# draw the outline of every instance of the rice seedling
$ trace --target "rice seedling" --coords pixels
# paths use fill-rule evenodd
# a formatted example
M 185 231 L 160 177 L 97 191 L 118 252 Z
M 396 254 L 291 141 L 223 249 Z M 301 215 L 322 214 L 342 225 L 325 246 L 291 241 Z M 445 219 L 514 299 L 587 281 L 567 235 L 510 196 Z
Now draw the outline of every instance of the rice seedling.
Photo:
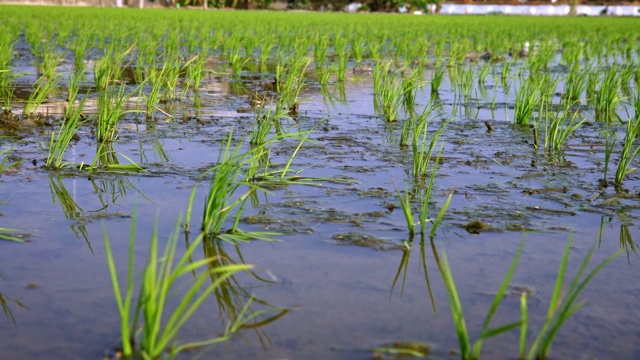
M 72 113 L 66 115 L 63 119 L 58 132 L 52 131 L 48 147 L 49 151 L 44 165 L 49 168 L 52 167 L 56 169 L 60 169 L 64 166 L 63 161 L 63 156 L 72 140 L 77 136 L 76 132 L 83 123 L 84 123 L 82 113 L 87 98 L 85 97 L 81 102 L 79 106 L 74 109 Z
M 194 92 L 198 92 L 200 88 L 200 84 L 202 79 L 205 74 L 205 65 L 206 57 L 202 55 L 198 55 L 191 63 L 187 68 L 190 72 L 188 70 L 188 77 L 192 80 L 192 84 Z M 206 48 L 203 48 L 202 51 L 206 55 L 208 51 Z
M 429 178 L 429 182 L 423 192 L 420 193 L 420 199 L 422 206 L 420 217 L 420 230 L 422 235 L 425 235 L 426 231 L 426 224 L 428 220 L 427 216 L 428 214 L 428 208 L 435 177 L 438 167 L 441 156 L 444 146 L 444 144 L 442 144 L 438 153 L 436 157 L 434 165 Z M 436 229 L 442 217 L 439 215 L 432 229 L 431 237 L 433 237 Z M 443 215 L 446 210 L 451 199 L 451 194 L 443 207 L 442 206 L 441 214 Z
M 411 118 L 406 119 L 403 123 L 401 134 L 399 141 L 399 145 L 401 149 L 404 149 L 408 147 L 413 137 L 413 133 L 415 125 L 415 121 L 413 117 L 409 117 Z
M 239 78 L 240 75 L 245 65 L 249 62 L 250 58 L 242 58 L 240 54 L 240 49 L 239 44 L 234 44 L 236 45 L 229 49 L 228 60 L 230 66 L 232 71 L 230 76 L 235 79 Z
M 586 96 L 587 104 L 591 105 L 595 104 L 596 98 L 596 94 L 599 77 L 599 73 L 594 70 L 588 72 L 585 93 L 586 91 Z
M 439 90 L 440 87 L 444 78 L 445 71 L 445 67 L 441 66 L 436 66 L 433 71 L 433 74 L 431 80 L 431 94 L 433 95 L 438 94 Z
M 392 122 L 397 121 L 399 117 L 399 113 L 403 103 L 403 83 L 397 79 L 395 73 L 391 72 L 390 69 L 392 64 L 390 60 L 382 64 L 379 64 L 375 67 L 373 84 L 374 88 L 374 108 L 378 114 L 382 115 L 383 119 L 387 122 Z
M 511 86 L 511 80 L 510 82 L 511 76 L 510 77 L 512 66 L 515 62 L 515 59 L 510 59 L 512 60 L 504 61 L 502 65 L 501 76 L 501 84 L 503 89 L 508 93 Z
M 178 92 L 178 81 L 181 74 L 186 72 L 186 68 L 195 60 L 195 57 L 191 59 L 183 65 L 180 57 L 176 55 L 177 56 L 171 56 L 168 60 L 166 58 L 162 68 L 166 68 L 166 71 L 161 72 L 161 81 L 165 84 L 164 89 L 163 96 L 163 100 L 169 101 L 175 99 Z
M 437 258 L 437 254 L 434 249 L 434 254 L 443 279 L 458 339 L 461 359 L 470 360 L 479 359 L 484 341 L 488 339 L 518 328 L 521 324 L 520 321 L 510 323 L 496 327 L 490 327 L 491 321 L 502 301 L 505 292 L 509 285 L 524 245 L 524 239 L 520 244 L 512 262 L 499 288 L 494 297 L 483 323 L 479 338 L 472 344 L 468 333 L 467 326 L 462 307 L 445 251 L 442 251 L 442 259 Z
M 583 51 L 583 44 L 580 42 L 574 40 L 576 39 L 572 39 L 572 41 L 567 41 L 562 44 L 562 50 L 561 61 L 568 65 L 570 69 L 575 67 L 576 65 L 580 63 Z
M 391 61 L 387 61 L 383 63 L 376 63 L 376 66 L 374 68 L 372 82 L 373 80 L 374 98 L 374 108 L 378 109 L 380 106 L 378 103 L 378 98 L 374 95 L 380 91 L 383 85 L 384 78 L 387 77 L 390 70 L 392 64 Z
M 0 151 L 0 156 L 2 156 L 2 161 L 0 161 L 0 175 L 1 177 L 4 172 L 4 171 L 20 164 L 20 162 L 19 161 L 13 162 L 7 162 L 7 156 L 12 150 L 13 149 L 9 148 Z
M 191 260 L 195 250 L 201 246 L 203 235 L 198 236 L 187 248 L 182 256 L 178 257 L 177 250 L 177 241 L 179 234 L 177 225 L 169 238 L 162 254 L 158 253 L 159 236 L 155 227 L 150 240 L 148 259 L 143 271 L 137 298 L 135 298 L 136 286 L 134 282 L 134 255 L 136 239 L 136 220 L 134 215 L 132 222 L 129 243 L 128 269 L 123 294 L 116 270 L 116 260 L 113 255 L 107 230 L 103 228 L 103 234 L 107 259 L 116 302 L 121 321 L 121 338 L 123 355 L 128 358 L 137 357 L 148 359 L 159 359 L 166 355 L 172 358 L 177 354 L 187 349 L 212 345 L 227 340 L 231 334 L 239 330 L 247 320 L 242 313 L 233 323 L 228 323 L 223 334 L 213 339 L 177 345 L 177 338 L 180 330 L 204 302 L 224 281 L 238 272 L 252 269 L 249 265 L 239 264 L 212 267 L 208 266 L 216 259 L 209 258 L 195 261 Z M 170 308 L 170 296 L 180 280 L 181 281 L 190 281 L 174 309 Z M 204 283 L 213 275 L 217 279 L 209 284 Z M 192 281 L 187 280 L 184 276 L 194 276 Z
M 84 62 L 88 50 L 90 45 L 94 42 L 94 36 L 84 36 L 77 34 L 73 39 L 71 43 L 71 49 L 74 55 L 74 66 L 76 70 L 85 69 L 86 67 Z
M 37 79 L 34 85 L 36 86 L 35 90 L 31 93 L 23 109 L 23 116 L 28 117 L 33 116 L 36 111 L 45 100 L 52 92 L 56 90 L 59 82 L 56 78 L 53 82 L 49 80 L 43 76 Z
M 370 55 L 372 60 L 376 63 L 379 63 L 381 59 L 382 54 L 381 53 L 382 48 L 385 42 L 384 40 L 380 41 L 375 41 L 369 42 L 368 46 Z
M 556 93 L 556 90 L 560 81 L 560 77 L 553 74 L 546 73 L 538 76 L 536 80 L 537 82 L 537 87 L 541 94 L 541 102 L 548 104 L 551 104 Z
M 437 172 L 437 162 L 439 161 L 443 147 L 441 146 L 436 158 L 436 163 L 433 168 L 427 186 L 419 188 L 417 191 L 419 198 L 420 211 L 418 223 L 416 223 L 412 208 L 412 200 L 411 192 L 406 187 L 403 196 L 396 187 L 396 193 L 400 202 L 404 217 L 407 224 L 407 228 L 410 236 L 415 235 L 415 229 L 416 225 L 420 224 L 420 232 L 421 236 L 425 236 L 427 231 L 426 226 L 428 222 L 432 223 L 430 237 L 433 238 L 438 227 L 447 210 L 453 195 L 453 190 L 449 195 L 442 206 L 435 220 L 428 218 L 429 211 L 429 207 L 435 176 Z
M 614 150 L 617 139 L 616 132 L 609 129 L 609 123 L 607 123 L 606 128 L 604 132 L 605 139 L 604 158 L 604 164 L 603 177 L 601 183 L 605 188 L 608 184 L 607 177 L 608 177 L 609 163 Z
M 486 79 L 492 67 L 492 63 L 490 61 L 486 61 L 480 68 L 477 74 L 477 82 L 479 87 L 484 88 L 486 85 Z
M 96 154 L 92 162 L 88 165 L 82 163 L 78 166 L 81 170 L 85 170 L 91 173 L 102 170 L 112 173 L 125 173 L 138 172 L 144 170 L 144 168 L 135 162 L 129 157 L 121 153 L 116 152 L 113 148 L 113 142 L 105 142 L 97 144 Z M 121 163 L 119 157 L 124 159 L 129 163 Z
M 0 240 L 3 240 L 17 242 L 22 243 L 26 241 L 21 237 L 21 236 L 18 229 L 10 228 L 0 227 Z
M 249 137 L 249 143 L 253 146 L 262 146 L 267 142 L 267 138 L 273 128 L 276 121 L 286 114 L 277 114 L 272 110 L 273 106 L 272 104 L 267 107 L 266 105 L 257 107 L 254 113 L 254 120 Z
M 514 113 L 514 125 L 529 125 L 534 113 L 539 107 L 543 100 L 542 90 L 539 82 L 529 81 L 522 83 L 516 94 Z
M 441 65 L 443 63 L 444 59 L 444 50 L 446 45 L 446 41 L 444 37 L 440 37 L 436 39 L 434 53 L 436 59 L 435 62 L 436 67 Z
M 432 240 L 435 236 L 435 233 L 441 222 L 446 212 L 454 194 L 454 190 L 452 190 L 442 206 L 435 220 L 431 220 L 432 224 L 430 232 L 430 237 Z M 421 216 L 424 218 L 421 221 L 421 227 L 426 225 L 427 220 L 426 216 L 427 208 L 427 204 L 423 202 L 423 211 Z M 421 233 L 424 234 L 425 230 L 421 228 Z M 424 202 L 424 197 L 423 200 Z
M 602 269 L 619 255 L 620 251 L 611 255 L 597 265 L 587 274 L 583 276 L 593 254 L 596 244 L 592 245 L 583 260 L 567 291 L 563 294 L 565 274 L 572 241 L 572 236 L 567 241 L 561 261 L 545 321 L 536 336 L 528 352 L 526 350 L 527 336 L 529 315 L 525 292 L 521 298 L 521 317 L 519 321 L 493 328 L 489 328 L 491 320 L 501 303 L 520 257 L 524 243 L 524 238 L 520 244 L 509 269 L 500 287 L 493 300 L 484 322 L 479 338 L 472 345 L 469 338 L 466 322 L 448 261 L 444 250 L 440 261 L 434 249 L 434 255 L 444 281 L 458 339 L 462 359 L 479 359 L 484 340 L 519 328 L 521 333 L 519 351 L 520 359 L 547 359 L 551 347 L 560 329 L 566 324 L 567 320 L 581 308 L 584 302 L 576 303 L 581 293 L 588 284 Z
M 379 112 L 386 122 L 394 122 L 398 120 L 403 102 L 403 90 L 402 83 L 393 76 L 389 76 L 384 82 L 383 85 L 378 94 L 380 107 Z
M 617 68 L 614 64 L 603 76 L 600 86 L 595 93 L 595 102 L 594 104 L 596 121 L 607 122 L 615 120 L 620 120 L 620 118 L 616 111 L 617 107 L 624 99 L 619 95 L 619 91 L 621 83 Z
M 273 36 L 269 36 L 267 37 L 262 39 L 260 47 L 260 58 L 259 60 L 261 65 L 263 66 L 265 65 L 267 60 L 272 52 L 274 47 L 277 45 L 277 39 Z
M 160 70 L 154 66 L 150 67 L 150 71 L 149 76 L 145 79 L 143 83 L 149 83 L 150 87 L 146 94 L 143 93 L 144 87 L 142 86 L 139 87 L 139 98 L 145 98 L 145 115 L 147 120 L 152 119 L 153 115 L 157 109 L 157 105 L 160 103 L 161 97 L 161 92 L 165 84 L 164 81 L 166 76 L 165 73 L 167 70 L 167 62 L 165 62 Z
M 45 100 L 50 95 L 56 90 L 59 83 L 59 75 L 56 71 L 56 67 L 61 63 L 62 57 L 58 54 L 51 51 L 45 51 L 43 59 L 43 73 L 36 81 L 34 85 L 35 89 L 30 95 L 23 109 L 23 116 L 28 117 L 32 116 L 38 108 Z
M 14 101 L 15 86 L 12 82 L 16 75 L 10 73 L 8 70 L 4 71 L 0 70 L 0 98 L 2 101 L 2 107 L 3 112 L 11 113 L 12 105 L 13 99 Z
M 84 76 L 84 69 L 78 69 L 68 76 L 68 82 L 67 86 L 68 92 L 67 101 L 68 105 L 65 110 L 65 117 L 69 117 L 75 111 L 76 107 L 76 101 L 80 90 L 81 80 Z
M 313 41 L 310 37 L 303 36 L 305 37 L 294 37 L 293 46 L 293 54 L 294 58 L 304 58 L 308 57 L 309 49 L 312 47 Z
M 457 69 L 457 75 L 455 78 L 457 81 L 457 87 L 461 92 L 465 100 L 468 100 L 470 97 L 473 89 L 474 71 L 473 67 L 469 66 L 462 66 Z
M 417 224 L 415 220 L 411 206 L 411 198 L 409 189 L 405 185 L 404 197 L 397 188 L 395 188 L 397 196 L 400 202 L 404 217 L 406 221 L 408 230 L 410 235 L 411 236 L 415 234 L 415 228 Z
M 425 108 L 419 117 L 415 121 L 413 128 L 412 144 L 411 142 L 413 159 L 412 170 L 412 174 L 415 179 L 425 178 L 429 171 L 429 165 L 431 161 L 432 155 L 440 136 L 450 121 L 443 121 L 439 128 L 431 135 L 431 139 L 427 141 L 429 118 L 434 109 L 429 103 Z
M 284 109 L 289 110 L 294 109 L 299 100 L 299 95 L 305 82 L 305 73 L 311 59 L 306 57 L 294 58 L 288 65 L 283 65 L 281 64 L 276 66 L 276 85 L 279 96 L 276 105 L 276 114 L 282 114 Z
M 355 66 L 359 66 L 361 63 L 366 50 L 367 46 L 366 38 L 363 33 L 356 33 L 351 40 L 351 49 L 354 58 Z
M 252 150 L 249 169 L 245 176 L 246 182 L 257 184 L 263 189 L 285 186 L 290 184 L 303 185 L 316 185 L 320 181 L 329 180 L 325 178 L 313 178 L 303 177 L 299 175 L 300 171 L 296 171 L 294 175 L 290 175 L 292 163 L 302 146 L 308 139 L 315 127 L 309 130 L 298 132 L 283 133 L 273 137 L 267 141 L 261 146 L 254 146 Z M 284 164 L 280 167 L 274 170 L 270 169 L 271 164 L 268 160 L 270 157 L 271 145 L 288 138 L 299 139 L 297 146 Z M 352 181 L 346 179 L 332 178 L 331 181 L 345 183 L 351 183 Z
M 121 48 L 122 45 L 117 41 L 113 41 L 107 50 L 107 53 L 101 58 L 96 61 L 93 68 L 94 82 L 97 88 L 103 90 L 108 88 L 114 80 L 120 80 L 121 78 L 124 60 L 132 53 L 135 48 L 135 44 L 125 49 Z
M 416 100 L 415 100 L 417 91 L 423 85 L 420 81 L 420 72 L 415 71 L 408 75 L 406 73 L 402 78 L 401 86 L 402 88 L 402 97 L 403 107 L 405 114 L 413 114 L 415 106 Z M 405 69 L 405 73 L 410 70 Z
M 621 90 L 626 97 L 630 97 L 632 91 L 631 86 L 633 79 L 635 71 L 637 71 L 637 65 L 633 64 L 634 65 L 629 65 L 621 66 L 619 73 Z
M 209 237 L 216 238 L 229 242 L 246 241 L 252 239 L 269 240 L 274 233 L 244 232 L 239 229 L 238 225 L 242 211 L 251 193 L 259 189 L 253 184 L 241 181 L 242 166 L 246 160 L 246 154 L 240 153 L 240 144 L 232 149 L 232 143 L 233 129 L 220 150 L 216 165 L 204 174 L 211 173 L 212 177 L 209 186 L 209 191 L 206 197 L 202 219 L 202 232 Z M 233 209 L 237 209 L 237 213 L 234 219 L 232 227 L 227 230 L 222 230 Z M 243 186 L 247 188 L 245 192 L 238 197 L 235 193 Z
M 139 112 L 136 110 L 127 110 L 125 106 L 128 100 L 136 90 L 135 89 L 131 92 L 127 94 L 127 89 L 126 85 L 122 84 L 117 87 L 115 83 L 108 86 L 102 91 L 98 95 L 97 103 L 98 109 L 96 128 L 96 135 L 100 143 L 115 141 L 118 136 L 118 132 L 117 125 L 119 121 L 125 114 L 130 113 Z
M 0 69 L 8 69 L 11 63 L 13 56 L 13 49 L 15 45 L 18 41 L 18 36 L 10 31 L 2 31 L 2 33 L 0 36 Z
M 583 301 L 577 302 L 580 295 L 591 280 L 608 264 L 621 254 L 621 250 L 609 256 L 597 265 L 583 277 L 583 274 L 588 266 L 596 246 L 595 242 L 585 256 L 576 274 L 570 284 L 568 290 L 565 289 L 565 284 L 564 279 L 573 237 L 569 237 L 562 256 L 554 289 L 545 320 L 542 326 L 529 349 L 526 359 L 547 359 L 552 345 L 559 331 L 565 324 L 569 318 L 573 315 L 584 305 Z M 521 340 L 520 354 L 525 354 L 526 341 Z M 526 337 L 526 327 L 521 330 L 521 339 Z M 526 309 L 526 301 L 521 307 Z M 528 314 L 525 309 L 524 314 Z
M 566 79 L 564 86 L 563 100 L 570 102 L 576 102 L 582 100 L 582 94 L 585 93 L 587 87 L 588 79 L 590 72 L 591 72 L 589 68 L 579 69 L 577 65 L 570 68 L 569 73 Z
M 448 67 L 451 68 L 456 67 L 456 65 L 461 65 L 469 51 L 472 44 L 467 39 L 463 39 L 460 41 L 452 41 L 449 43 L 450 49 L 450 56 L 448 60 Z
M 631 167 L 634 160 L 640 151 L 640 145 L 634 147 L 634 143 L 640 132 L 640 116 L 635 116 L 627 121 L 625 136 L 623 140 L 623 145 L 615 176 L 615 182 L 620 185 L 621 185 L 625 176 L 626 175 L 636 170 L 636 167 Z
M 346 78 L 347 68 L 351 54 L 350 49 L 345 49 L 339 53 L 338 56 L 337 66 L 335 70 L 337 82 L 344 82 Z
M 544 149 L 560 150 L 566 142 L 569 136 L 583 124 L 586 119 L 582 118 L 580 121 L 579 110 L 572 109 L 569 103 L 565 103 L 564 109 L 560 113 L 555 113 L 548 108 L 550 106 L 540 107 L 545 109 L 540 111 L 540 113 L 543 118 L 545 139 L 544 142 Z
M 317 71 L 318 81 L 322 89 L 326 92 L 327 90 L 327 86 L 331 77 L 332 74 L 335 73 L 336 69 L 335 65 L 333 65 L 329 68 L 324 67 L 318 68 L 317 67 Z

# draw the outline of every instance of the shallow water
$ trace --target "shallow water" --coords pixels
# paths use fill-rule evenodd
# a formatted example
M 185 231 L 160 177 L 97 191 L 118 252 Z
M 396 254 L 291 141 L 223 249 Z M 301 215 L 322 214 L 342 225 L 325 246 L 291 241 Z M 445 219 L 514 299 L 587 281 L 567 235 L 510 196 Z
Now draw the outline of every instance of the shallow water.
M 443 119 L 456 118 L 444 131 L 443 159 L 436 178 L 432 208 L 439 211 L 450 191 L 455 190 L 451 204 L 433 242 L 409 238 L 401 209 L 387 210 L 390 204 L 400 206 L 395 191 L 410 179 L 411 153 L 397 146 L 402 124 L 387 124 L 374 112 L 371 74 L 348 75 L 341 100 L 339 84 L 331 83 L 328 97 L 312 78 L 303 93 L 299 116 L 284 125 L 289 131 L 315 129 L 291 165 L 303 178 L 326 177 L 315 186 L 293 185 L 271 189 L 247 205 L 241 224 L 242 229 L 283 233 L 270 243 L 255 241 L 235 247 L 226 243 L 216 250 L 231 259 L 257 265 L 256 276 L 241 273 L 228 289 L 236 297 L 211 299 L 185 328 L 180 340 L 220 335 L 230 313 L 239 311 L 248 293 L 265 302 L 257 308 L 286 307 L 292 311 L 262 328 L 244 330 L 239 337 L 205 351 L 204 358 L 369 359 L 373 348 L 399 339 L 433 343 L 434 358 L 448 358 L 457 344 L 443 283 L 434 257 L 447 253 L 472 337 L 476 338 L 490 303 L 523 237 L 527 240 L 512 284 L 533 289 L 529 297 L 530 330 L 535 333 L 544 319 L 566 239 L 574 237 L 568 273 L 571 278 L 591 245 L 598 243 L 592 264 L 623 247 L 624 254 L 603 270 L 583 292 L 584 306 L 561 330 L 551 352 L 552 359 L 639 359 L 640 314 L 633 309 L 640 300 L 638 261 L 633 240 L 638 238 L 639 173 L 628 174 L 621 192 L 598 186 L 603 170 L 603 124 L 594 122 L 589 108 L 583 112 L 589 118 L 560 154 L 533 149 L 531 129 L 511 125 L 514 95 L 488 80 L 487 88 L 496 90 L 496 110 L 477 90 L 476 98 L 462 99 L 446 81 L 440 93 L 440 116 L 433 119 L 432 132 Z M 212 77 L 204 80 L 200 111 L 193 108 L 193 94 L 162 109 L 176 116 L 152 121 L 126 116 L 113 149 L 146 167 L 142 173 L 121 175 L 101 172 L 89 175 L 69 168 L 56 173 L 42 168 L 51 127 L 25 128 L 2 140 L 2 148 L 13 147 L 12 156 L 23 163 L 0 178 L 2 226 L 20 229 L 28 244 L 1 242 L 0 293 L 6 300 L 5 318 L 1 318 L 0 350 L 4 358 L 37 359 L 78 359 L 101 358 L 119 343 L 119 323 L 102 240 L 103 226 L 109 234 L 121 277 L 125 276 L 129 228 L 133 215 L 138 219 L 136 262 L 141 270 L 154 221 L 164 240 L 187 208 L 192 187 L 199 184 L 192 224 L 197 228 L 207 185 L 199 176 L 216 162 L 221 143 L 232 126 L 238 140 L 250 130 L 254 115 L 237 113 L 236 108 L 249 106 L 247 97 L 234 92 L 231 79 Z M 484 344 L 483 358 L 515 358 L 519 333 L 512 332 Z M 96 149 L 95 137 L 86 126 L 68 152 L 67 161 L 91 163 Z M 519 295 L 506 299 L 492 324 L 502 324 L 519 319 Z M 295 149 L 297 141 L 283 141 L 271 153 L 274 166 L 281 165 Z M 477 234 L 470 234 L 464 227 L 475 220 L 488 225 Z M 341 241 L 369 235 L 378 242 L 362 245 Z M 417 93 L 419 109 L 429 100 L 428 86 Z M 18 68 L 29 69 L 28 57 Z M 211 248 L 198 255 L 211 257 Z M 489 132 L 483 121 L 493 125 Z

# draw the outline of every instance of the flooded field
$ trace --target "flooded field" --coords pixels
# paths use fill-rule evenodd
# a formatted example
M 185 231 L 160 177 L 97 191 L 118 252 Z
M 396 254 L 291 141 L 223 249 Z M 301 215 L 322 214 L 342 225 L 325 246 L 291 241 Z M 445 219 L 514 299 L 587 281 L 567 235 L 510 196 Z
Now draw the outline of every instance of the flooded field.
M 4 111 L 0 117 L 0 305 L 0 351 L 6 359 L 113 359 L 130 345 L 135 356 L 167 357 L 172 348 L 179 358 L 268 359 L 388 359 L 411 355 L 437 359 L 473 358 L 459 339 L 460 328 L 467 328 L 470 345 L 486 336 L 479 359 L 515 359 L 522 355 L 521 326 L 527 324 L 523 357 L 559 359 L 639 359 L 640 295 L 637 248 L 640 213 L 640 173 L 635 171 L 640 121 L 640 27 L 636 19 L 577 19 L 317 14 L 2 7 L 0 14 L 0 97 Z M 162 273 L 172 252 L 163 249 L 174 243 L 175 263 L 185 254 L 181 275 L 158 301 L 138 290 L 155 263 Z M 206 295 L 157 355 L 147 353 L 190 292 Z M 487 329 L 512 324 L 508 330 L 490 337 L 483 325 L 498 292 L 499 305 Z M 558 325 L 544 326 L 553 299 L 552 316 L 560 319 L 563 306 L 573 315 Z M 592 253 L 580 280 L 592 275 L 577 294 L 573 279 Z M 467 326 L 451 317 L 458 296 Z M 178 348 L 184 344 L 222 337 L 215 345 Z M 117 299 L 131 299 L 128 310 L 118 310 Z M 562 262 L 567 266 L 563 284 L 557 285 Z M 149 247 L 157 241 L 156 261 L 150 261 Z M 118 278 L 121 294 L 114 294 L 112 271 Z M 137 303 L 145 315 L 132 325 Z M 501 288 L 518 253 L 517 267 Z M 589 273 L 607 259 L 600 272 Z

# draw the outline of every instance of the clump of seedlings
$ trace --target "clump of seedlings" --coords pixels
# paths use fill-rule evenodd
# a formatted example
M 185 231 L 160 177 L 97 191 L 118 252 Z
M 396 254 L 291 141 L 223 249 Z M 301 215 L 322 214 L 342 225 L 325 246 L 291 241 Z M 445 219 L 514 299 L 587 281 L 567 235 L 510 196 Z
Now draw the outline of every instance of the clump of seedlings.
M 608 264 L 621 254 L 621 250 L 611 255 L 595 266 L 592 270 L 585 274 L 596 246 L 594 243 L 585 256 L 574 278 L 566 289 L 565 277 L 572 241 L 571 236 L 567 242 L 561 260 L 554 288 L 544 322 L 527 352 L 528 325 L 529 313 L 527 302 L 527 291 L 521 293 L 521 320 L 496 327 L 490 328 L 491 321 L 502 301 L 514 273 L 524 245 L 524 239 L 520 244 L 512 262 L 499 288 L 494 297 L 482 326 L 479 339 L 471 343 L 464 314 L 446 254 L 442 251 L 442 259 L 436 259 L 444 281 L 455 327 L 459 342 L 461 358 L 467 360 L 479 359 L 484 341 L 488 339 L 519 328 L 521 333 L 519 351 L 519 358 L 532 360 L 537 359 L 547 359 L 552 345 L 560 329 L 566 324 L 567 320 L 579 310 L 584 303 L 578 301 L 579 296 L 592 279 Z
M 636 170 L 636 168 L 632 167 L 632 163 L 640 151 L 640 145 L 636 145 L 634 149 L 634 144 L 640 132 L 640 116 L 637 115 L 627 121 L 625 135 L 623 141 L 623 147 L 620 156 L 615 176 L 615 182 L 618 184 L 622 184 L 624 176 Z M 637 98 L 635 103 L 638 103 Z M 636 98 L 640 97 L 638 94 Z M 637 105 L 636 108 L 640 110 Z
M 374 70 L 373 80 L 374 94 L 374 107 L 377 113 L 381 114 L 385 122 L 394 122 L 399 120 L 400 112 L 403 104 L 403 100 L 405 92 L 402 81 L 396 78 L 395 72 L 391 72 L 392 61 L 377 64 Z M 405 86 L 412 86 L 410 83 Z M 410 88 L 405 91 L 411 91 Z
M 539 147 L 538 134 L 543 131 L 544 136 L 544 141 L 543 148 L 546 150 L 560 150 L 566 142 L 569 136 L 575 132 L 584 122 L 585 118 L 580 119 L 579 109 L 573 109 L 569 103 L 565 102 L 563 110 L 557 113 L 552 110 L 552 105 L 541 104 L 537 124 L 534 124 L 534 147 Z
M 184 350 L 208 346 L 228 340 L 229 336 L 237 331 L 250 319 L 244 316 L 246 307 L 233 323 L 228 323 L 222 335 L 211 339 L 178 345 L 176 340 L 180 330 L 201 306 L 221 285 L 224 281 L 238 272 L 251 269 L 251 265 L 239 264 L 216 266 L 209 266 L 216 258 L 207 258 L 200 260 L 192 260 L 196 250 L 202 246 L 204 234 L 199 236 L 189 244 L 182 256 L 177 255 L 177 242 L 179 235 L 178 224 L 166 243 L 164 251 L 158 252 L 159 236 L 155 228 L 151 237 L 147 262 L 142 273 L 142 278 L 138 286 L 134 275 L 135 267 L 136 221 L 135 214 L 132 221 L 129 243 L 128 267 L 123 294 L 117 272 L 108 234 L 104 229 L 105 249 L 121 324 L 122 354 L 128 358 L 140 357 L 147 359 L 159 359 L 167 355 L 172 358 Z M 170 298 L 179 281 L 186 280 L 189 284 L 175 307 L 170 306 Z M 214 280 L 207 283 L 213 276 Z

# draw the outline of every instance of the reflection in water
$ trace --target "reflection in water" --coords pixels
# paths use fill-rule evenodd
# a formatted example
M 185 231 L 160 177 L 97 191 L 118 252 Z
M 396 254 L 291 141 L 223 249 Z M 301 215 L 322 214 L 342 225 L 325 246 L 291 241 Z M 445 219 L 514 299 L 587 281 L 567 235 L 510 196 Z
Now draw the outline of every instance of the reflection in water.
M 169 157 L 163 147 L 162 143 L 159 138 L 153 140 L 152 148 L 154 157 L 154 162 L 158 162 L 165 163 L 170 161 Z M 146 152 L 144 148 L 144 143 L 141 138 L 139 141 L 139 160 L 141 164 L 150 163 L 149 159 Z M 149 125 L 147 130 L 151 130 L 149 127 Z
M 17 323 L 10 307 L 10 303 L 12 303 L 22 308 L 26 309 L 27 307 L 23 304 L 21 303 L 20 299 L 11 298 L 6 296 L 1 293 L 0 294 L 0 305 L 2 308 L 5 315 L 6 316 L 11 320 L 15 328 L 17 329 Z
M 630 265 L 630 256 L 632 251 L 637 257 L 637 249 L 638 245 L 633 241 L 628 225 L 624 224 L 620 224 L 619 239 L 620 245 L 620 249 L 625 251 L 627 255 L 627 260 Z M 605 225 L 609 224 L 609 227 L 612 231 L 613 227 L 612 225 L 613 221 L 613 218 L 609 216 L 602 216 L 601 220 L 598 238 L 598 247 L 601 247 Z
M 82 238 L 86 243 L 92 253 L 93 253 L 86 227 L 87 220 L 103 218 L 114 215 L 120 217 L 120 213 L 110 214 L 102 211 L 107 209 L 110 204 L 114 204 L 121 198 L 125 198 L 128 192 L 132 190 L 140 195 L 149 202 L 152 202 L 130 182 L 127 178 L 109 179 L 91 179 L 90 182 L 97 196 L 100 206 L 98 209 L 86 211 L 78 204 L 74 198 L 67 189 L 64 183 L 65 176 L 60 175 L 56 176 L 50 176 L 48 180 L 53 204 L 59 203 L 66 219 L 77 221 L 70 226 L 71 230 L 78 239 Z M 70 180 L 76 182 L 75 177 Z
M 79 220 L 83 218 L 84 210 L 80 207 L 69 193 L 64 185 L 62 176 L 49 176 L 48 181 L 52 198 L 52 203 L 55 204 L 57 200 L 61 207 L 66 219 L 71 220 Z M 70 228 L 78 240 L 81 236 L 83 238 L 93 255 L 93 251 L 91 245 L 88 239 L 88 233 L 84 222 L 79 222 L 71 225 Z
M 24 309 L 29 309 L 21 302 L 21 298 L 15 298 L 9 297 L 0 292 L 0 304 L 6 317 L 10 319 L 14 326 L 17 330 L 17 323 L 10 306 L 16 305 L 17 306 Z
M 102 208 L 95 211 L 106 209 L 111 204 L 115 204 L 120 198 L 125 199 L 129 193 L 133 192 L 138 194 L 148 202 L 153 203 L 148 197 L 137 188 L 133 184 L 128 178 L 119 178 L 115 179 L 92 179 L 91 184 L 98 195 L 98 199 L 102 205 Z
M 403 250 L 403 254 L 391 287 L 390 294 L 390 298 L 393 293 L 394 288 L 401 274 L 402 274 L 402 281 L 400 295 L 402 296 L 406 279 L 407 273 L 413 242 L 413 235 L 409 239 L 404 242 L 405 247 Z M 418 269 L 418 273 L 422 272 L 422 276 L 424 276 L 427 288 L 434 313 L 437 314 L 437 310 L 435 304 L 431 287 L 427 268 L 425 246 L 424 236 L 421 236 L 421 240 L 419 244 L 420 250 L 420 261 Z M 432 247 L 434 255 L 437 260 L 437 254 L 432 240 Z
M 284 316 L 290 309 L 276 308 L 265 300 L 254 297 L 247 288 L 242 287 L 234 275 L 223 280 L 214 292 L 216 299 L 220 318 L 223 323 L 234 323 L 243 319 L 241 328 L 254 329 L 260 341 L 262 347 L 266 350 L 267 345 L 271 345 L 271 341 L 266 332 L 262 327 Z M 241 252 L 240 248 L 237 244 L 233 245 L 235 253 L 231 255 L 223 248 L 230 243 L 214 238 L 204 240 L 203 245 L 205 257 L 213 260 L 208 264 L 211 269 L 222 266 L 242 264 L 246 264 Z M 273 280 L 260 276 L 255 270 L 247 271 L 251 278 L 265 285 L 276 284 Z M 210 274 L 212 282 L 216 282 L 220 274 L 212 271 Z M 259 309 L 254 304 L 258 304 Z
M 627 225 L 621 224 L 620 227 L 620 247 L 626 251 L 628 262 L 630 265 L 630 249 L 637 257 L 637 250 L 636 252 L 637 244 L 633 240 L 630 232 Z
M 323 97 L 323 102 L 327 111 L 335 109 L 336 105 L 336 101 L 343 105 L 347 104 L 347 99 L 345 86 L 345 82 L 337 82 L 331 91 L 326 84 L 321 84 L 321 93 Z
M 119 177 L 115 180 L 108 179 L 92 180 L 91 182 L 95 190 L 99 195 L 99 200 L 105 209 L 111 203 L 115 203 L 120 198 L 125 198 L 128 191 L 132 190 L 139 194 L 145 199 L 150 202 L 152 202 L 132 184 L 130 180 L 124 177 Z M 123 171 L 140 171 L 142 168 L 129 159 L 130 164 L 121 164 L 118 157 L 118 153 L 113 148 L 113 143 L 105 143 L 98 146 L 95 159 L 92 165 L 93 169 L 97 169 L 106 170 L 107 173 L 117 173 Z M 105 195 L 110 197 L 110 199 L 104 199 Z

